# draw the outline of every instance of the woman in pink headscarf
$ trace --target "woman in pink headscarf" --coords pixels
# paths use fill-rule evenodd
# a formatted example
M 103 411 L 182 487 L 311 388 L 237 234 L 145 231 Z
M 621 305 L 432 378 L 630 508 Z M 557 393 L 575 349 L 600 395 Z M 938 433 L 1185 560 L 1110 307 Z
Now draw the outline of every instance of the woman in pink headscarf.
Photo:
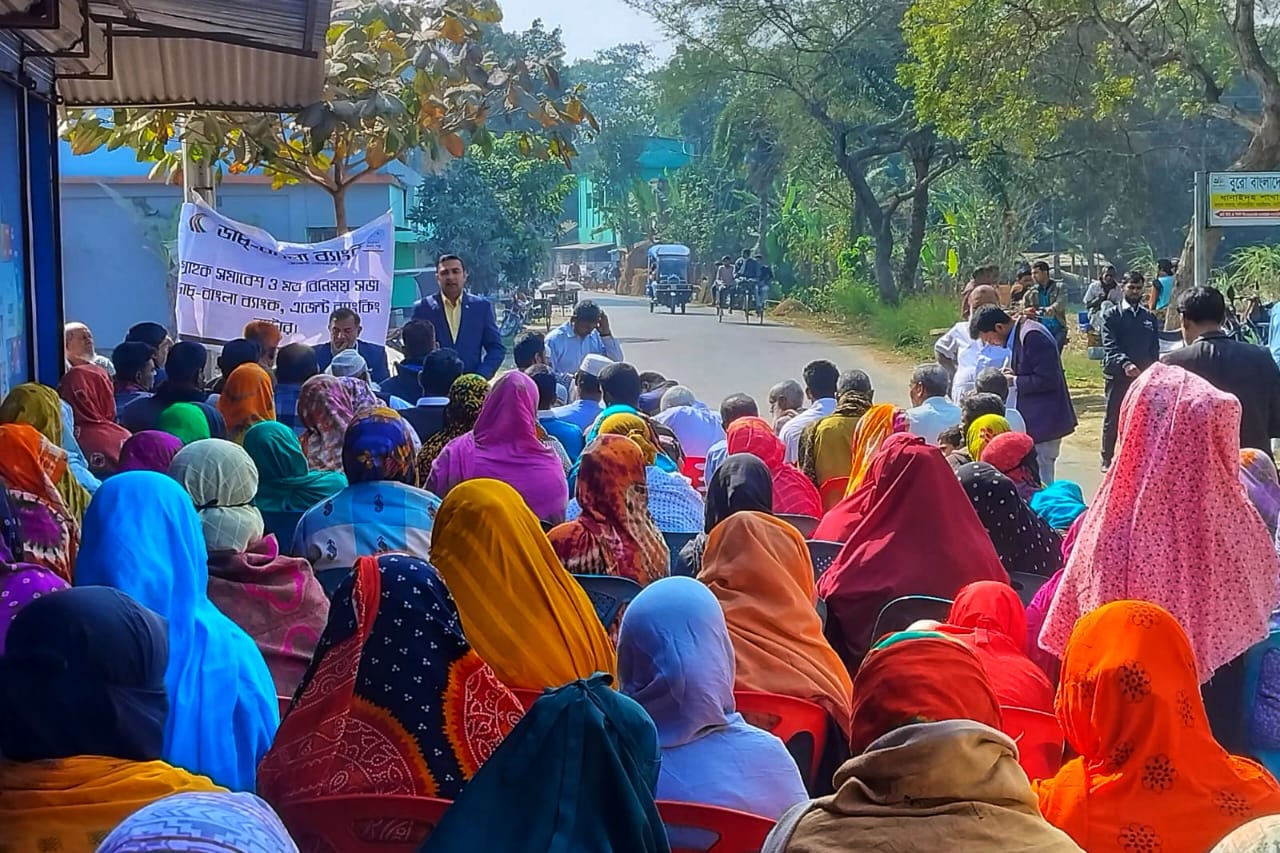
M 563 522 L 569 498 L 567 479 L 559 456 L 540 441 L 537 422 L 538 390 L 533 380 L 520 371 L 511 371 L 500 377 L 487 395 L 472 430 L 447 444 L 433 462 L 426 488 L 443 499 L 455 485 L 470 479 L 487 478 L 503 481 L 520 493 L 529 507 L 542 521 L 556 523 Z
M 1127 598 L 1160 604 L 1176 617 L 1190 638 L 1201 682 L 1267 635 L 1268 618 L 1280 598 L 1280 566 L 1266 527 L 1239 484 L 1240 401 L 1185 370 L 1156 363 L 1137 380 L 1127 394 L 1120 415 L 1118 452 L 1082 525 L 1040 635 L 1040 646 L 1061 657 L 1077 619 L 1106 603 Z

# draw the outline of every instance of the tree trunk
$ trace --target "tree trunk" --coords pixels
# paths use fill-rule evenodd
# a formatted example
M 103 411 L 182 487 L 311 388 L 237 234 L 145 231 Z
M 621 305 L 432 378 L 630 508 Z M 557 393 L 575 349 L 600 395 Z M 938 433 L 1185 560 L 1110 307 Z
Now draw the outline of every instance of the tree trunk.
M 928 173 L 929 165 L 925 163 L 916 165 L 917 183 L 912 195 L 911 210 L 907 238 L 903 245 L 902 265 L 898 280 L 898 288 L 900 292 L 914 292 L 918 273 L 919 263 L 927 228 L 929 199 L 929 184 L 921 183 L 920 179 Z
M 337 235 L 343 235 L 349 230 L 347 216 L 346 203 L 346 194 L 347 186 L 343 185 L 336 190 L 332 192 L 335 217 L 335 224 Z
M 883 216 L 879 227 L 874 234 L 875 245 L 874 264 L 877 286 L 881 302 L 886 305 L 898 305 L 900 295 L 895 282 L 892 265 L 892 257 L 894 241 L 891 217 Z
M 863 165 L 838 148 L 837 161 L 851 188 L 855 201 L 855 210 L 861 210 L 871 228 L 875 245 L 874 266 L 877 287 L 882 304 L 895 305 L 899 303 L 899 294 L 892 267 L 892 258 L 894 239 L 892 228 L 892 217 L 886 214 L 868 183 Z

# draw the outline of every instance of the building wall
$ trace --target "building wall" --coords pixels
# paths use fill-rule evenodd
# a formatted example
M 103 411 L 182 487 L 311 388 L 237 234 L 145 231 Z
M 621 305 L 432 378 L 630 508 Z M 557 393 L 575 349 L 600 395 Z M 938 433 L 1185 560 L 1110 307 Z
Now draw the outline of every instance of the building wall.
M 137 164 L 141 171 L 118 159 L 101 163 L 124 175 L 94 176 L 89 161 L 98 157 L 65 157 L 61 183 L 62 259 L 66 319 L 89 323 L 101 348 L 108 349 L 121 340 L 131 324 L 145 320 L 168 323 L 168 297 L 165 291 L 166 256 L 163 242 L 175 243 L 181 188 L 145 179 L 148 164 Z M 335 222 L 331 197 L 319 187 L 298 184 L 272 191 L 269 180 L 258 175 L 224 179 L 217 192 L 217 208 L 228 216 L 266 230 L 280 240 L 300 243 L 332 236 Z M 393 209 L 401 220 L 406 206 L 406 190 L 391 175 L 382 175 L 347 190 L 348 225 L 355 228 Z

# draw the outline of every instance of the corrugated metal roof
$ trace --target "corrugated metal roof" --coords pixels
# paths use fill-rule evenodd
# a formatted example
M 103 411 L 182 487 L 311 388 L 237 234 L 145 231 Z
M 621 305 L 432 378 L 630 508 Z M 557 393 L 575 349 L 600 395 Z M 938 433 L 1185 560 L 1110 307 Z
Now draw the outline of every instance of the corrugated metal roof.
M 324 55 L 313 58 L 194 38 L 112 36 L 110 54 L 110 76 L 106 79 L 59 78 L 58 90 L 68 106 L 88 107 L 125 106 L 196 106 L 242 110 L 273 111 L 294 110 L 321 99 L 324 89 Z M 264 7 L 271 0 L 260 0 Z
M 325 34 L 331 14 L 331 0 L 163 0 L 129 0 L 126 4 L 113 0 L 91 0 L 89 9 L 94 20 L 112 25 L 117 33 L 133 34 L 147 32 L 158 35 L 186 35 L 272 49 L 315 55 L 323 51 Z

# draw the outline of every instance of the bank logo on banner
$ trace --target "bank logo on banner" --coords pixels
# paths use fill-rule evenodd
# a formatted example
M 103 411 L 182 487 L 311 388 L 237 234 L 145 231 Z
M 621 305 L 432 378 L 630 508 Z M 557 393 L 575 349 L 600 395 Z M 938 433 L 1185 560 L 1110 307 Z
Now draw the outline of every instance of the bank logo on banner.
M 200 203 L 185 203 L 180 221 L 178 247 L 178 331 L 181 338 L 219 344 L 242 336 L 245 325 L 258 319 L 272 322 L 281 329 L 283 343 L 319 344 L 329 341 L 328 322 L 332 311 L 347 307 L 360 315 L 363 340 L 380 344 L 385 340 L 389 324 L 394 262 L 394 227 L 390 212 L 368 224 L 330 240 L 311 244 L 281 243 L 262 230 L 228 218 Z

